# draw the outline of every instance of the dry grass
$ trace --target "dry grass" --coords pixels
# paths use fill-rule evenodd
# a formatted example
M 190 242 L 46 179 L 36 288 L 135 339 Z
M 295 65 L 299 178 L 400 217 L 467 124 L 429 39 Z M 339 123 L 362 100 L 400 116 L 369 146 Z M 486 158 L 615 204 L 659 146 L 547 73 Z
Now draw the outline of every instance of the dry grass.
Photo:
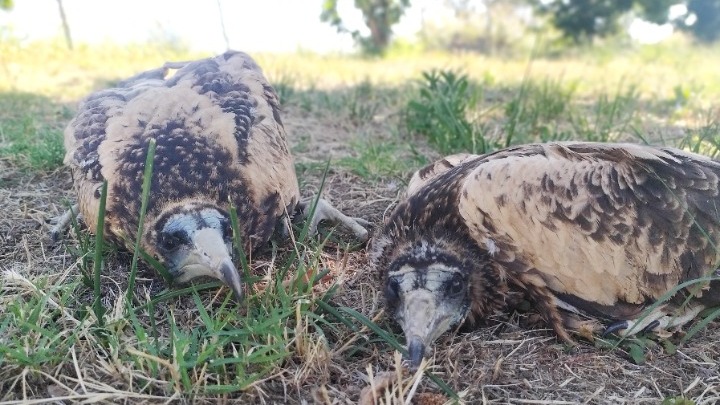
M 152 270 L 142 265 L 135 291 L 135 317 L 129 317 L 123 297 L 131 255 L 110 250 L 106 253 L 102 284 L 106 318 L 102 327 L 89 309 L 93 292 L 81 280 L 80 240 L 73 231 L 61 245 L 47 244 L 47 221 L 62 212 L 72 197 L 68 170 L 29 167 L 8 156 L 0 158 L 0 238 L 0 404 L 61 402 L 66 403 L 217 403 L 237 398 L 251 403 L 392 404 L 441 404 L 450 398 L 424 375 L 403 370 L 397 353 L 364 324 L 348 318 L 344 324 L 315 304 L 335 283 L 340 288 L 329 301 L 335 306 L 353 308 L 397 337 L 397 328 L 384 316 L 381 292 L 363 249 L 349 249 L 341 237 L 322 247 L 312 241 L 286 245 L 251 261 L 252 273 L 259 278 L 246 302 L 236 306 L 217 286 L 164 299 L 149 309 L 142 306 L 164 293 L 164 284 Z M 435 55 L 382 61 L 335 57 L 259 55 L 258 59 L 285 99 L 284 120 L 292 142 L 305 195 L 319 190 L 328 157 L 333 159 L 324 187 L 324 195 L 344 212 L 380 224 L 413 169 L 440 155 L 423 140 L 402 133 L 402 108 L 413 93 L 405 81 L 420 78 L 419 72 L 430 67 L 462 67 L 473 79 L 487 84 L 482 108 L 509 103 L 522 80 L 528 61 L 505 61 L 470 55 Z M 608 350 L 586 342 L 572 349 L 565 346 L 529 312 L 503 315 L 476 331 L 452 333 L 440 338 L 426 367 L 468 403 L 558 404 L 593 403 L 657 403 L 672 397 L 692 398 L 698 405 L 720 401 L 719 333 L 713 323 L 670 356 L 660 345 L 648 344 L 644 364 L 634 364 L 624 349 Z M 577 82 L 577 104 L 591 103 L 598 91 L 613 92 L 621 80 L 639 86 L 636 126 L 646 135 L 686 134 L 688 123 L 700 120 L 718 98 L 720 85 L 708 79 L 714 75 L 712 64 L 688 64 L 645 50 L 645 55 L 620 55 L 616 58 L 534 60 L 535 80 L 561 77 L 563 85 Z M 108 48 L 82 50 L 60 63 L 57 56 L 43 55 L 41 65 L 20 48 L 0 87 L 6 93 L 22 90 L 47 96 L 61 108 L 93 88 L 166 59 L 183 59 L 192 55 L 169 52 L 133 59 Z M 312 289 L 294 291 L 287 306 L 276 300 L 273 279 L 284 276 L 281 284 L 290 291 L 301 268 L 314 275 L 323 268 L 329 271 Z M 659 102 L 673 103 L 675 86 L 696 87 L 690 100 L 680 109 Z M 486 116 L 491 133 L 502 133 L 506 118 L 496 110 Z M 279 271 L 295 249 L 304 255 L 286 276 Z M 262 349 L 269 351 L 255 363 L 231 363 Z M 57 126 L 67 119 L 66 113 L 42 118 Z M 197 353 L 210 355 L 209 360 L 190 364 Z M 288 313 L 276 319 L 268 308 L 272 306 Z M 699 54 L 688 53 L 682 60 L 697 60 Z M 213 358 L 227 361 L 223 366 L 213 365 Z M 251 335 L 246 342 L 239 337 L 244 331 Z M 236 340 L 221 343 L 228 333 Z M 65 58 L 63 50 L 49 47 Z

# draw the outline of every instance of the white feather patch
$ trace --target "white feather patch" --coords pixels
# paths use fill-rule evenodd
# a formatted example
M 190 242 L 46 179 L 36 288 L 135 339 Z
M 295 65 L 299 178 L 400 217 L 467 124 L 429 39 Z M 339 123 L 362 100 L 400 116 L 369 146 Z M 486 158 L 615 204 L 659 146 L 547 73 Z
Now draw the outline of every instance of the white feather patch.
M 490 238 L 486 238 L 485 242 L 486 248 L 486 249 L 490 255 L 491 256 L 495 256 L 499 251 L 499 250 L 494 240 Z
M 556 306 L 564 310 L 578 314 L 582 313 L 577 309 L 577 308 L 572 305 L 561 300 L 556 297 L 554 297 L 554 302 Z

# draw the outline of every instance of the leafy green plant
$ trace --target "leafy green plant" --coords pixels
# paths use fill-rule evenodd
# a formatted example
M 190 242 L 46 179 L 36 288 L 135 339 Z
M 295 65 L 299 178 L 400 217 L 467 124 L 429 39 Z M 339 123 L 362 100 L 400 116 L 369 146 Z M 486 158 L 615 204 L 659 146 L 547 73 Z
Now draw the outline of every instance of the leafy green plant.
M 405 110 L 405 123 L 409 132 L 426 136 L 432 145 L 444 154 L 461 151 L 476 153 L 484 153 L 493 149 L 496 145 L 487 142 L 483 134 L 483 127 L 478 123 L 477 118 L 472 116 L 476 110 L 481 91 L 478 87 L 472 84 L 467 75 L 447 70 L 441 71 L 434 70 L 421 73 L 423 78 L 416 96 L 409 101 Z
M 645 363 L 648 350 L 655 348 L 658 346 L 656 342 L 648 336 L 641 335 L 626 338 L 610 337 L 595 340 L 595 346 L 602 349 L 613 350 L 619 349 L 625 351 L 630 360 L 635 364 L 641 365 Z
M 696 405 L 696 402 L 690 399 L 682 397 L 669 397 L 662 400 L 661 405 Z

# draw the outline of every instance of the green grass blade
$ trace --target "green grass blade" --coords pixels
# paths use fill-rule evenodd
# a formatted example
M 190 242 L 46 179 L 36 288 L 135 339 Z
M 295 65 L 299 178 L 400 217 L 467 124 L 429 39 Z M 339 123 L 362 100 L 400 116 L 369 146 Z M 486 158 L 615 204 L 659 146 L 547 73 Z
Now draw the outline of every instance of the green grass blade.
M 126 295 L 126 301 L 129 306 L 133 302 L 135 280 L 137 272 L 138 259 L 140 255 L 140 245 L 143 232 L 144 222 L 148 202 L 148 198 L 151 184 L 156 144 L 155 139 L 150 139 L 145 164 L 143 176 L 141 204 L 138 226 L 134 247 L 130 273 Z
M 638 324 L 657 308 L 668 301 L 682 289 L 697 284 L 718 280 L 718 277 L 714 276 L 708 276 L 706 277 L 702 277 L 695 279 L 686 281 L 676 286 L 662 295 L 651 305 L 645 308 L 641 316 L 636 319 Z M 624 341 L 625 337 L 620 337 L 613 347 L 616 348 Z M 627 333 L 634 331 L 632 327 Z
M 197 284 L 192 284 L 191 286 L 179 289 L 167 290 L 161 294 L 154 297 L 151 301 L 144 305 L 135 308 L 136 311 L 140 310 L 144 308 L 150 308 L 151 305 L 155 305 L 163 301 L 185 295 L 193 292 L 194 291 L 200 291 L 208 289 L 216 289 L 224 285 L 218 281 L 212 281 L 207 283 Z
M 105 211 L 107 196 L 108 181 L 104 180 L 102 184 L 95 238 L 94 264 L 93 273 L 93 291 L 94 295 L 93 310 L 101 327 L 104 323 L 104 309 L 101 302 L 101 274 L 103 258 L 104 225 L 105 223 Z
M 402 345 L 391 335 L 388 332 L 381 328 L 371 320 L 359 312 L 354 309 L 347 307 L 339 307 L 340 311 L 344 312 L 356 319 L 373 331 L 376 334 L 389 344 L 396 350 L 400 352 L 404 355 L 408 354 L 404 346 Z
M 163 277 L 164 281 L 168 284 L 172 284 L 172 276 L 162 264 L 156 259 L 140 248 L 140 254 L 143 260 L 155 270 L 159 274 Z
M 329 172 L 330 162 L 329 158 L 326 163 L 318 190 L 319 190 L 312 202 L 310 209 L 306 214 L 305 218 L 305 222 L 300 233 L 298 240 L 299 243 L 304 243 L 307 239 L 309 231 L 310 220 L 314 215 L 323 189 Z
M 242 242 L 243 242 L 241 237 L 242 235 L 237 213 L 236 208 L 231 200 L 230 204 L 229 209 L 231 224 L 233 231 L 233 243 L 236 249 L 238 254 L 242 269 L 243 277 L 246 281 L 251 275 L 251 274 L 245 250 Z
M 357 327 L 349 320 L 339 312 L 336 308 L 332 306 L 328 303 L 321 300 L 316 301 L 316 303 L 321 309 L 327 312 L 332 315 L 339 321 L 349 328 L 354 332 L 357 332 Z
M 193 289 L 193 295 L 192 293 L 193 300 L 195 304 L 200 317 L 204 324 L 206 329 L 207 329 L 208 333 L 213 333 L 215 330 L 215 326 L 213 321 L 209 314 L 205 308 L 198 294 L 196 289 Z
M 152 334 L 155 349 L 155 353 L 159 353 L 161 349 L 160 344 L 160 338 L 159 340 L 160 335 L 158 331 L 157 323 L 155 317 L 155 304 L 152 300 L 145 306 L 148 308 L 148 312 Z M 156 364 L 153 368 L 154 371 L 157 372 L 157 367 Z
M 244 391 L 242 390 L 248 389 L 244 386 L 230 385 L 227 384 L 223 385 L 209 385 L 204 387 L 204 392 L 208 394 L 227 394 L 235 392 Z
M 682 338 L 680 342 L 681 345 L 686 342 L 720 315 L 720 307 L 716 308 L 709 314 L 699 322 L 692 326 L 688 331 Z

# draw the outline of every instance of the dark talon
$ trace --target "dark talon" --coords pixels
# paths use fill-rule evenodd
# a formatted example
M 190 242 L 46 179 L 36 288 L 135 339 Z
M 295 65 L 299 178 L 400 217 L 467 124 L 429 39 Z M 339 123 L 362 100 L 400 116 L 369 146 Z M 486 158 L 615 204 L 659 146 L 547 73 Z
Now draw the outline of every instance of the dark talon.
M 628 322 L 625 320 L 620 320 L 622 321 L 617 321 L 609 325 L 604 331 L 601 335 L 603 338 L 612 333 L 620 330 L 627 329 L 628 327 Z
M 644 333 L 651 332 L 660 325 L 660 324 L 659 320 L 655 320 L 653 321 L 641 330 L 641 333 Z

